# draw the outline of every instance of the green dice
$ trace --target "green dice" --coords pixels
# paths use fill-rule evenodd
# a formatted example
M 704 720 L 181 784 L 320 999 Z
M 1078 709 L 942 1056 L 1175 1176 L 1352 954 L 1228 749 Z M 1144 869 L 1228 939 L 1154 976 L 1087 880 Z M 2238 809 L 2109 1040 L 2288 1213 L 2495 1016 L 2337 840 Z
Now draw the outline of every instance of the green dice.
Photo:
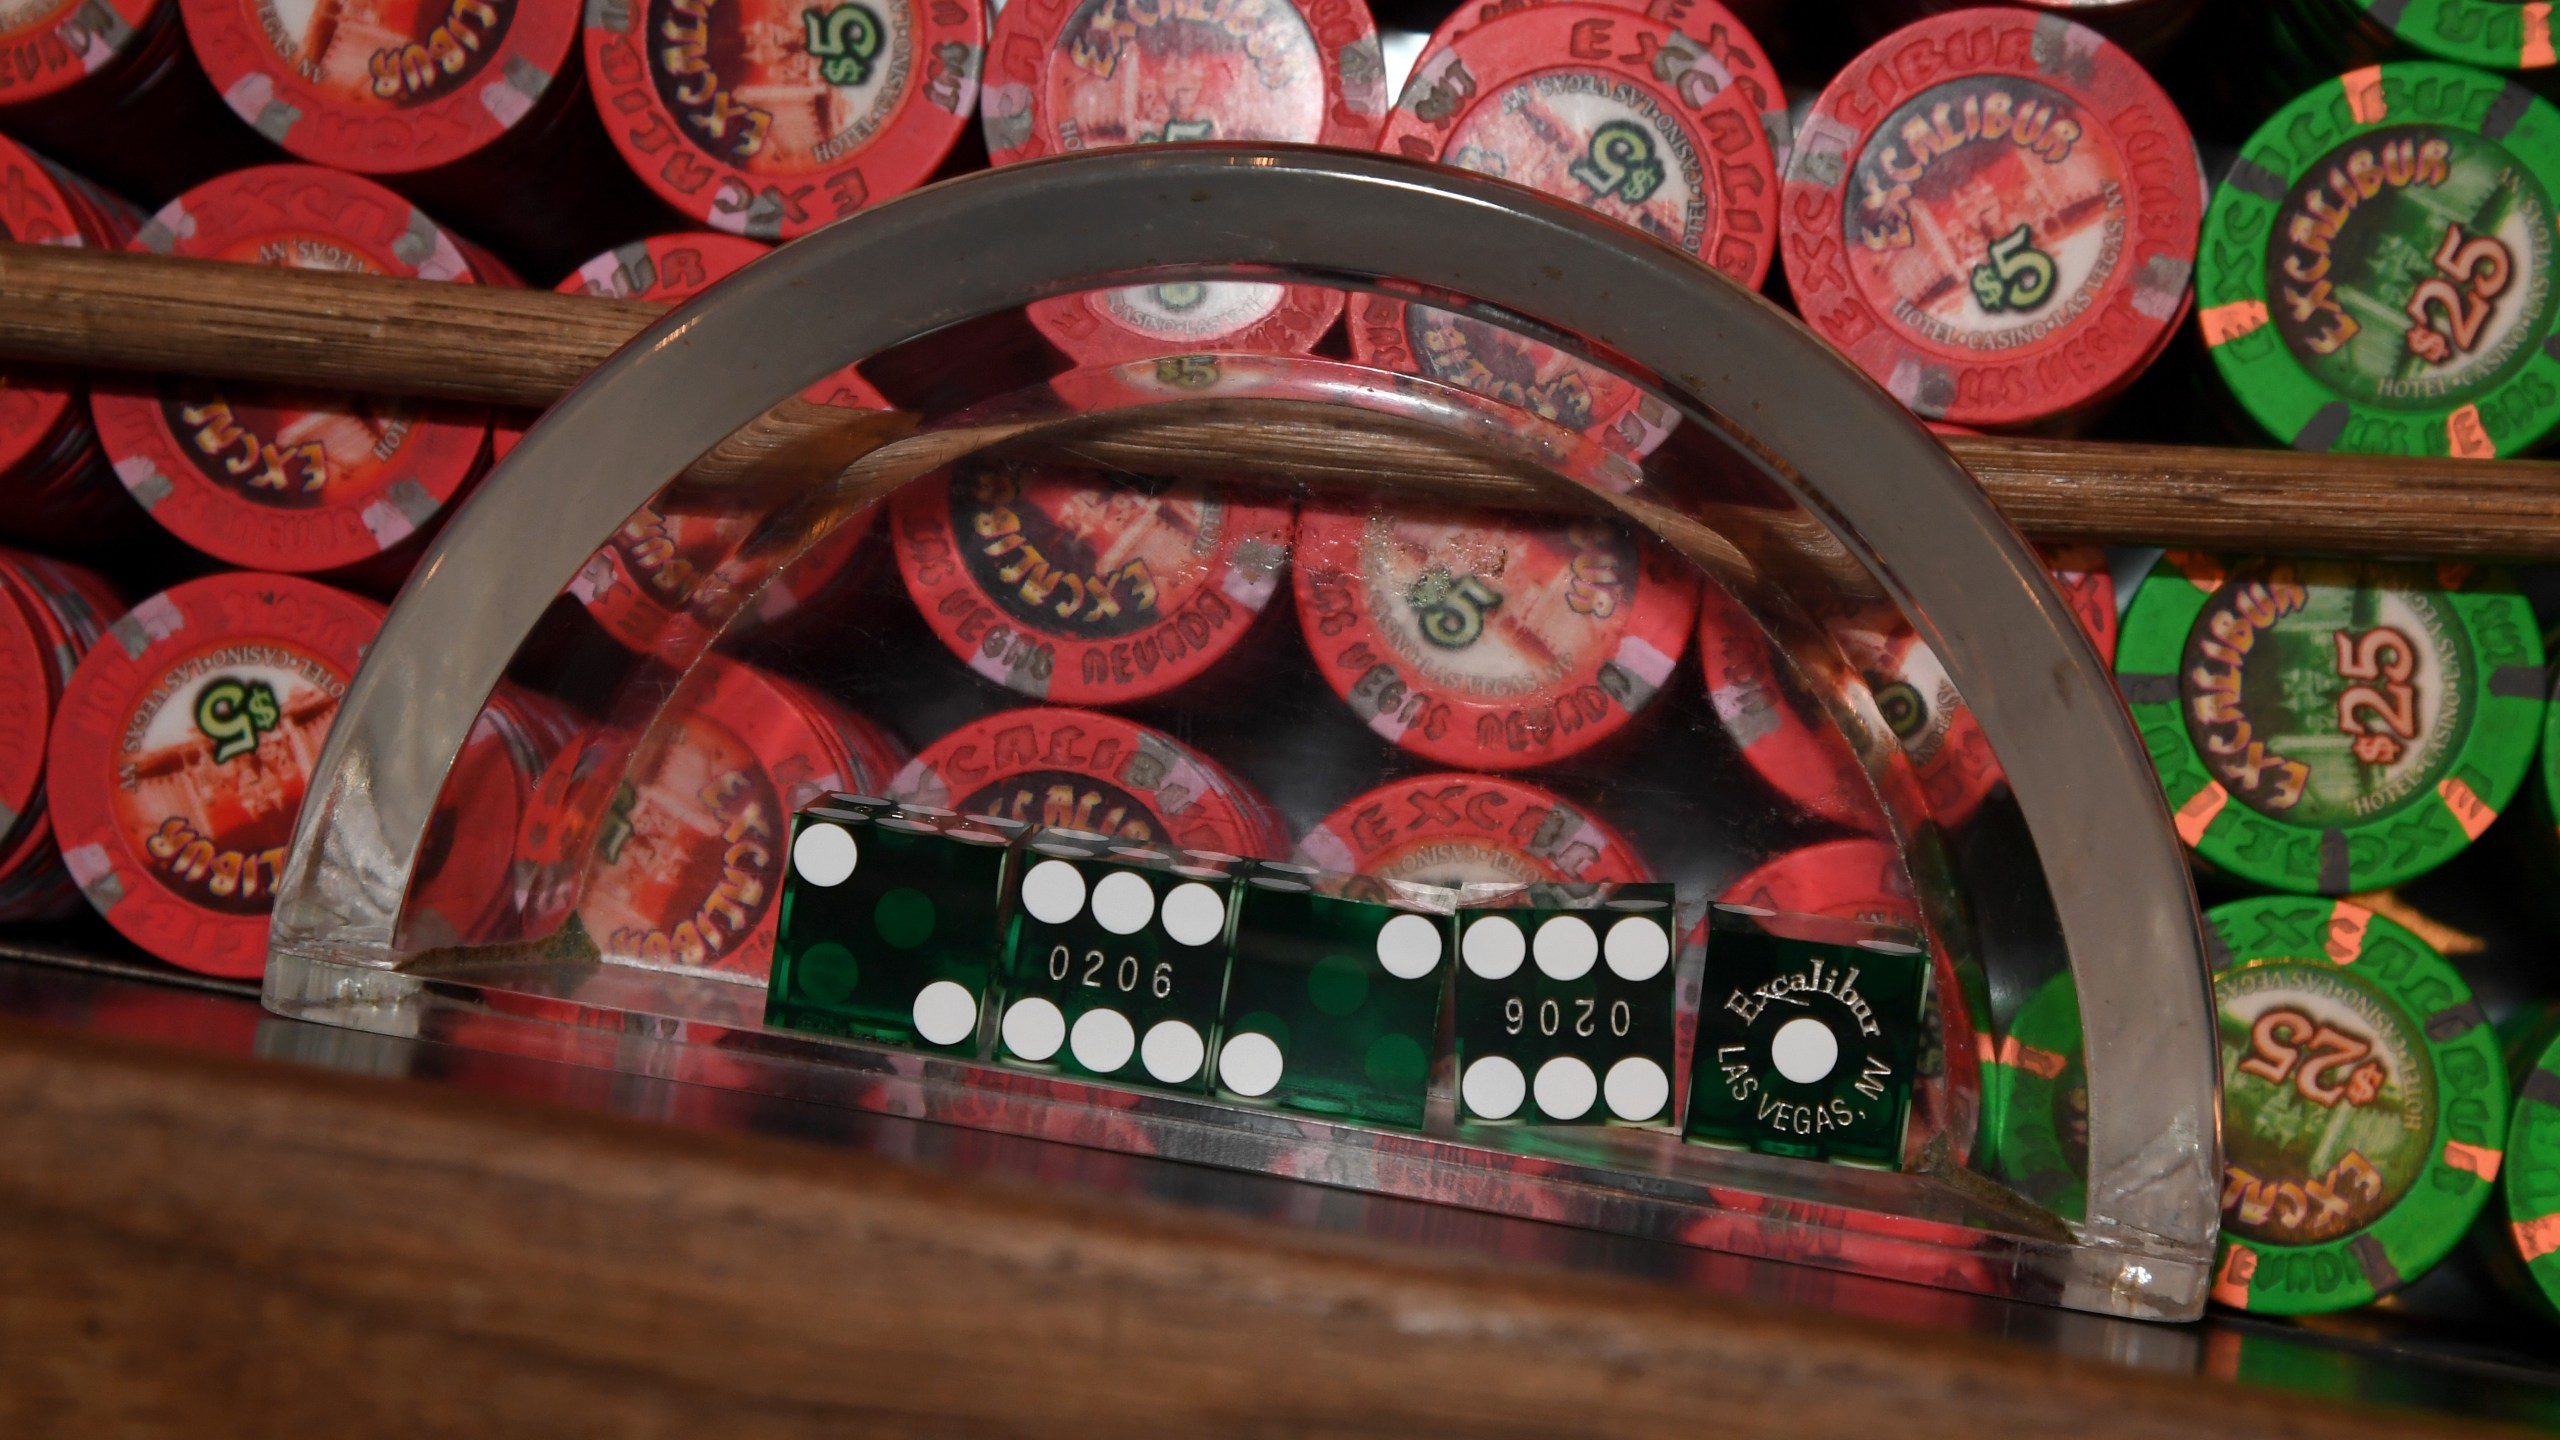
M 998 909 L 1018 854 L 1015 843 L 1029 827 L 999 820 L 908 809 L 861 797 L 833 796 L 802 809 L 794 819 L 791 854 L 767 996 L 767 1025 L 929 1051 L 976 1056 L 996 958 L 1003 951 Z
M 1905 931 L 1821 917 L 1754 914 L 1719 905 L 1711 914 L 1685 1135 L 1693 1141 L 1809 1158 L 1898 1166 L 1919 1051 L 1928 974 L 1926 953 Z
M 1205 1093 L 1209 1082 L 1208 1053 L 1225 991 L 1231 904 L 1242 862 L 1191 852 L 1172 852 L 1067 830 L 1039 830 L 1024 847 L 1016 907 L 1007 918 L 1005 997 L 996 1055 L 1005 1062 L 1112 1081 Z
M 1460 961 L 1455 978 L 1455 1033 L 1461 1118 L 1473 1122 L 1532 1121 L 1548 1124 L 1663 1124 L 1670 1119 L 1676 1026 L 1675 917 L 1672 886 L 1663 884 L 1469 886 L 1458 916 Z
M 1444 888 L 1261 862 L 1247 872 L 1239 899 L 1239 920 L 1223 1015 L 1216 1087 L 1222 1098 L 1410 1129 L 1422 1127 L 1454 947 L 1454 894 Z

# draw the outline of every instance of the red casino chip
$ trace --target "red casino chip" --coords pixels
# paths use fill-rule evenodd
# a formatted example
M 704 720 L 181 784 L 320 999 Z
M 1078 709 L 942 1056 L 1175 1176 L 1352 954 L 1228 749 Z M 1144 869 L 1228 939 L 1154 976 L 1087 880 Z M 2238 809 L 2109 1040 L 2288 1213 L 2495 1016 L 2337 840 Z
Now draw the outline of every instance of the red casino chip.
M 1020 0 L 998 10 L 981 115 L 991 162 L 1000 165 L 1068 151 L 1171 142 L 1300 142 L 1367 150 L 1374 146 L 1388 102 L 1377 29 L 1363 0 L 1216 0 L 1192 6 L 1124 0 Z M 1103 364 L 1215 349 L 1275 353 L 1307 351 L 1328 331 L 1343 302 L 1332 289 L 1233 281 L 1179 281 L 1088 292 L 1034 303 L 1027 312 L 1043 334 L 1081 364 Z
M 1797 135 L 1785 188 L 1783 248 L 1788 280 L 1807 323 L 1920 416 L 1968 425 L 2015 426 L 2046 420 L 2094 404 L 2128 383 L 2166 345 L 2190 297 L 2204 197 L 2194 139 L 2170 99 L 2130 56 L 2092 29 L 2021 9 L 1978 8 L 1934 16 L 1895 32 L 1853 61 L 1826 89 Z
M 1854 838 L 1813 844 L 1772 859 L 1727 886 L 1718 903 L 1771 913 L 1815 915 L 1918 930 L 1922 924 L 1908 867 L 1896 846 L 1880 839 Z
M 1989 743 L 1934 652 L 1895 614 L 1879 614 L 1847 623 L 1833 630 L 1845 654 L 1862 675 L 1884 720 L 1915 770 L 1931 812 L 1942 825 L 1962 825 L 2004 778 Z
M 30 244 L 101 247 L 119 246 L 133 231 L 126 207 L 0 136 L 0 239 Z M 57 483 L 87 454 L 87 428 L 75 376 L 21 371 L 0 379 L 0 478 L 7 482 L 13 505 L 23 503 L 26 492 Z M 6 57 L 6 37 L 0 37 L 0 58 Z
M 1425 760 L 1468 769 L 1511 770 L 1546 764 L 1584 751 L 1623 729 L 1668 680 L 1687 643 L 1696 612 L 1697 574 L 1663 545 L 1608 522 L 1434 507 L 1378 511 L 1309 505 L 1300 516 L 1294 558 L 1295 599 L 1309 648 L 1329 685 L 1379 735 Z
M 1139 843 L 1251 857 L 1276 857 L 1288 848 L 1272 830 L 1270 813 L 1244 786 L 1210 761 L 1161 733 L 1105 713 L 1045 707 L 1004 712 L 964 725 L 922 750 L 893 781 L 890 794 L 900 801 L 1090 832 Z
M 1761 130 L 1774 147 L 1789 133 L 1788 100 L 1773 62 L 1751 28 L 1728 7 L 1713 0 L 1573 0 L 1599 8 L 1627 12 L 1667 23 L 1705 52 L 1722 77 L 1719 85 L 1737 90 L 1758 119 Z M 1560 0 L 1471 0 L 1455 9 L 1431 34 L 1415 66 L 1418 71 L 1460 37 L 1522 11 Z M 1776 157 L 1774 174 L 1783 171 L 1783 157 Z
M 43 163 L 0 136 L 0 238 L 22 243 L 80 246 L 88 243 L 76 209 Z M 0 387 L 0 474 L 16 483 L 31 459 L 43 460 L 52 452 L 65 425 L 76 415 L 77 381 L 72 377 L 11 375 Z
M 1295 859 L 1319 869 L 1447 886 L 1552 882 L 1639 882 L 1655 878 L 1640 856 L 1608 824 L 1543 789 L 1511 777 L 1441 772 L 1388 782 L 1343 804 L 1297 841 Z
M 530 852 L 593 855 L 575 908 L 587 934 L 606 960 L 650 968 L 761 980 L 769 969 L 791 814 L 824 793 L 876 786 L 883 778 L 853 768 L 843 737 L 813 717 L 806 692 L 738 662 L 713 655 L 700 661 L 655 723 L 611 797 L 571 781 L 611 776 L 614 767 L 595 765 L 595 746 L 573 746 L 556 760 L 528 828 Z
M 770 245 L 717 231 L 687 231 L 646 237 L 590 258 L 553 287 L 560 293 L 673 304 L 690 298 L 772 251 Z M 887 409 L 889 403 L 850 366 L 809 389 L 803 397 L 811 402 L 853 409 Z M 503 460 L 524 435 L 522 428 L 501 424 L 495 431 L 494 459 Z
M 455 763 L 421 845 L 401 921 L 404 943 L 427 949 L 463 943 L 499 943 L 521 936 L 521 907 L 515 892 L 519 839 L 549 764 L 574 739 L 578 729 L 567 712 L 541 697 L 503 683 L 475 722 Z
M 0 16 L 0 106 L 20 106 L 60 94 L 128 53 L 139 53 L 135 43 L 161 22 L 162 0 L 39 0 Z
M 711 231 L 674 233 L 644 238 L 595 256 L 580 265 L 553 287 L 557 293 L 672 303 L 687 299 L 771 251 L 768 245 L 742 237 Z M 493 430 L 492 462 L 503 461 L 524 436 L 522 427 L 500 422 Z
M 2105 551 L 2097 546 L 2048 546 L 2041 553 L 2060 591 L 2105 664 L 2112 668 L 2116 651 L 2119 620 L 2116 591 Z
M 767 244 L 735 235 L 711 231 L 662 234 L 626 244 L 589 259 L 554 287 L 560 293 L 672 303 L 689 298 L 772 251 Z
M 48 807 L 65 863 L 94 908 L 128 938 L 165 961 L 203 973 L 242 978 L 259 976 L 266 962 L 268 917 L 309 776 L 345 689 L 382 619 L 381 606 L 294 576 L 227 572 L 191 581 L 142 602 L 108 628 L 113 642 L 92 647 L 69 684 L 49 746 Z
M 847 788 L 857 793 L 883 795 L 911 756 L 902 741 L 884 726 L 806 686 L 775 676 L 766 676 L 774 688 L 792 701 L 816 730 L 832 746 L 841 763 L 838 768 Z
M 1118 704 L 1163 695 L 1196 678 L 1236 648 L 1269 602 L 1285 566 L 1292 516 L 1286 500 L 1192 479 L 1163 483 L 1113 473 L 981 456 L 899 490 L 891 505 L 893 548 L 910 598 L 941 642 L 982 677 L 1036 700 L 1073 705 Z
M 97 449 L 85 383 L 70 371 L 14 368 L 0 376 L 0 533 L 27 543 L 85 553 L 114 553 L 148 523 L 119 492 L 114 475 Z M 0 237 L 26 243 L 120 249 L 144 220 L 139 209 L 0 137 Z
M 35 601 L 11 583 L 0 597 L 0 857 L 10 862 L 0 875 L 14 871 L 22 847 L 43 809 L 43 785 L 47 744 L 63 683 L 52 641 Z
M 771 577 L 758 592 L 749 614 L 751 624 L 760 629 L 779 627 L 806 613 L 836 589 L 859 564 L 865 542 L 879 526 L 879 508 L 874 506 L 848 516 L 822 540 Z M 758 577 L 745 574 L 747 565 L 732 566 L 727 573 L 742 576 L 751 584 Z
M 1745 607 L 1720 585 L 1708 580 L 1700 586 L 1698 644 L 1709 700 L 1729 738 L 1752 769 L 1793 804 L 1822 819 L 1879 834 L 1887 827 L 1871 778 L 1841 731 L 1778 662 L 1765 632 Z
M 568 588 L 600 626 L 624 646 L 640 654 L 654 651 L 668 630 L 688 616 L 707 567 L 716 569 L 755 524 L 751 515 L 664 511 L 654 505 L 639 509 L 591 559 Z M 595 256 L 554 287 L 561 293 L 673 303 L 686 300 L 772 251 L 770 246 L 739 236 L 704 230 L 652 236 Z M 773 625 L 801 608 L 844 576 L 877 521 L 872 510 L 851 517 L 801 559 L 773 577 L 757 597 L 755 623 Z M 888 402 L 849 365 L 804 393 L 809 402 L 849 409 L 888 409 Z M 501 423 L 493 435 L 493 458 L 502 461 L 524 437 L 522 428 Z
M 602 629 L 634 653 L 657 653 L 674 633 L 700 634 L 700 621 L 695 602 L 705 579 L 731 568 L 729 558 L 755 525 L 755 517 L 730 514 L 666 513 L 644 506 L 583 567 L 567 588 Z M 757 597 L 751 623 L 771 625 L 796 612 L 842 577 L 855 561 L 864 539 L 876 528 L 876 510 L 866 509 L 849 517 L 801 558 L 773 577 Z M 751 586 L 762 576 L 741 576 Z
M 180 0 L 189 42 L 211 85 L 244 122 L 296 158 L 346 171 L 387 176 L 436 169 L 484 150 L 526 120 L 571 62 L 581 16 L 576 0 L 482 0 L 374 5 L 355 11 L 337 5 L 279 6 L 264 0 Z
M 0 608 L 19 618 L 15 624 L 0 615 L 0 631 L 9 634 L 0 681 L 0 726 L 11 733 L 0 741 L 10 755 L 43 763 L 60 702 L 80 661 L 125 607 L 105 579 L 75 566 L 24 553 L 0 550 Z M 0 921 L 21 922 L 60 919 L 76 912 L 83 902 L 61 861 L 41 775 L 27 799 L 0 818 Z M 39 675 L 27 672 L 16 637 L 21 625 L 39 643 L 45 660 Z M 41 718 L 40 733 L 29 733 L 28 722 Z M 0 768 L 16 772 L 6 760 Z
M 336 572 L 372 559 L 429 526 L 482 465 L 489 427 L 486 410 L 165 379 L 100 384 L 92 394 L 92 411 L 103 447 L 128 492 L 168 531 L 198 550 L 234 565 L 294 573 Z M 401 198 L 371 181 L 307 165 L 276 165 L 235 172 L 195 188 L 163 208 L 135 239 L 136 248 L 189 257 L 472 283 L 483 279 L 466 249 Z
M 917 187 L 931 175 L 953 148 L 976 102 L 987 23 L 980 0 L 839 0 L 832 4 L 785 0 L 636 0 L 588 7 L 583 46 L 588 77 L 605 127 L 631 169 L 660 197 L 695 222 L 725 232 L 777 243 Z
M 1762 84 L 1741 85 L 1723 55 L 1669 25 L 1638 14 L 1581 4 L 1534 5 L 1468 29 L 1424 56 L 1387 123 L 1380 150 L 1505 178 L 1586 206 L 1697 257 L 1750 287 L 1761 284 L 1776 253 L 1779 189 L 1762 110 L 1772 103 Z M 1352 299 L 1349 327 L 1354 356 L 1367 363 L 1439 378 L 1534 413 L 1638 457 L 1654 448 L 1674 417 L 1634 382 L 1489 321 L 1367 293 Z M 1756 48 L 1732 53 L 1768 72 Z
M 48 659 L 45 689 L 16 693 L 25 702 L 40 700 L 54 716 L 81 659 L 104 633 L 107 622 L 124 612 L 119 598 L 103 578 L 71 566 L 31 555 L 0 551 L 0 585 L 36 625 Z M 76 912 L 80 901 L 61 864 L 46 793 L 41 784 L 28 803 L 19 809 L 0 857 L 0 919 L 23 920 L 58 918 Z M 35 759 L 43 760 L 54 725 L 50 722 Z

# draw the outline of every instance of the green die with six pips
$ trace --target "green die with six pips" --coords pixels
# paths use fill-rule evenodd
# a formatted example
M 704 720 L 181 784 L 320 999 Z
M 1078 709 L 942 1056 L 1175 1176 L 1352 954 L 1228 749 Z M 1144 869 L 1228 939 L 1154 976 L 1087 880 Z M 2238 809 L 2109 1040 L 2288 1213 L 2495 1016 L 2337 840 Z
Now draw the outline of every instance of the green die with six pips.
M 1520 1120 L 1550 1124 L 1665 1123 L 1670 1117 L 1676 1031 L 1675 920 L 1672 886 L 1661 884 L 1568 885 L 1468 886 L 1458 913 L 1459 949 L 1454 1008 L 1461 1119 L 1478 1122 Z
M 884 801 L 838 794 L 813 803 L 796 814 L 766 1006 L 767 1025 L 923 1050 L 974 1056 L 1002 936 L 998 913 L 1028 827 L 997 819 L 902 808 Z
M 1821 917 L 1755 914 L 1719 906 L 1711 914 L 1685 1136 L 1694 1141 L 1799 1157 L 1899 1166 L 1920 1043 L 1928 978 L 1928 955 L 1907 931 Z
M 1106 837 L 1050 828 L 1034 835 L 1024 849 L 1018 906 L 1007 919 L 1005 993 L 996 1056 L 1008 1064 L 1047 1068 L 1109 1081 L 1205 1092 L 1209 1082 L 1208 1055 L 1226 985 L 1231 903 L 1242 861 L 1117 843 Z
M 1239 898 L 1239 920 L 1223 1015 L 1216 1083 L 1223 1098 L 1406 1128 L 1421 1128 L 1454 946 L 1455 893 L 1444 888 L 1261 861 L 1247 871 Z

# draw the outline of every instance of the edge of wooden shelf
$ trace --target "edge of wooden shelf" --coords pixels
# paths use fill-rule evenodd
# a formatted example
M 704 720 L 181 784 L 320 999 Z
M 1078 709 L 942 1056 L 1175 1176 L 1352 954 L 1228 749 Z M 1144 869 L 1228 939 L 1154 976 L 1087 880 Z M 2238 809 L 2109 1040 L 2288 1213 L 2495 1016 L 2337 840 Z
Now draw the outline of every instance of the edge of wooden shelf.
M 0 358 L 111 370 L 142 371 L 535 408 L 549 404 L 664 311 L 658 303 L 32 245 L 0 244 Z M 1949 437 L 1946 443 L 2023 533 L 2042 541 L 2139 543 L 2291 553 L 2418 556 L 2440 559 L 2560 559 L 2560 463 L 2309 454 L 2269 449 L 2124 444 L 1993 437 Z M 1372 458 L 1409 446 L 1412 465 L 1462 490 L 1494 496 L 1519 485 L 1515 469 L 1489 460 L 1473 469 L 1447 449 L 1390 435 L 1373 441 Z M 1154 440 L 1266 465 L 1293 459 L 1266 446 L 1243 449 L 1215 425 L 1188 436 L 1158 425 Z M 1302 457 L 1312 464 L 1323 454 L 1320 439 Z

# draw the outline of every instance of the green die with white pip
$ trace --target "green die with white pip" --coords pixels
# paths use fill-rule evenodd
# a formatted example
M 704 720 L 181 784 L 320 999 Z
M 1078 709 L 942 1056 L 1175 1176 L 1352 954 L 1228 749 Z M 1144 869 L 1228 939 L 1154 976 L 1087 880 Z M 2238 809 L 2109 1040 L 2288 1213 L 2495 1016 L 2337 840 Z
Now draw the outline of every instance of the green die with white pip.
M 812 803 L 795 815 L 764 1022 L 777 1027 L 973 1057 L 1003 938 L 999 906 L 1019 857 L 1017 843 L 1031 827 L 999 819 L 903 809 L 888 802 L 838 795 Z
M 1387 1126 L 1422 1128 L 1454 943 L 1455 892 L 1442 887 L 1260 861 L 1245 874 L 1221 1029 L 1216 1085 L 1223 1097 Z
M 1670 1118 L 1676 1033 L 1675 914 L 1672 887 L 1665 884 L 1543 885 L 1468 888 L 1458 914 L 1460 962 L 1455 975 L 1455 1021 L 1461 1119 L 1477 1122 L 1528 1121 L 1549 1124 L 1665 1124 Z
M 1919 1051 L 1929 976 L 1928 957 L 1913 935 L 1899 929 L 1815 916 L 1750 914 L 1719 905 L 1711 915 L 1685 1134 L 1689 1140 L 1784 1155 L 1899 1167 Z
M 1208 1053 L 1226 982 L 1230 907 L 1240 862 L 1188 852 L 1170 852 L 1067 830 L 1042 830 L 1026 844 L 1017 907 L 1010 917 L 1004 1007 L 998 1030 L 998 1058 L 1015 1065 L 1056 1069 L 1097 1079 L 1202 1093 L 1209 1085 Z

